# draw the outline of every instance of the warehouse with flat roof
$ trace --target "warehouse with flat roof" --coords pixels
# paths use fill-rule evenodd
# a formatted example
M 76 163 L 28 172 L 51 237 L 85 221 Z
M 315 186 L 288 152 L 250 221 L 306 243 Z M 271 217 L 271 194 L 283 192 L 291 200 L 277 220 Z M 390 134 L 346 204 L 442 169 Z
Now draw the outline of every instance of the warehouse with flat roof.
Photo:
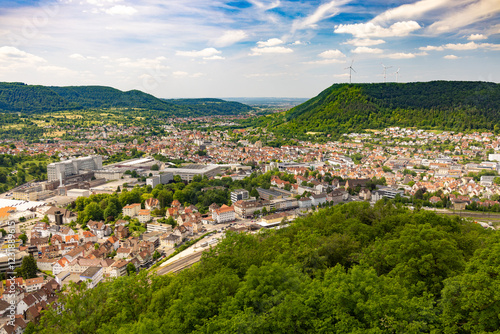
M 195 176 L 200 176 L 202 177 L 207 176 L 208 178 L 213 177 L 220 173 L 221 173 L 221 169 L 219 165 L 202 165 L 190 164 L 192 165 L 187 165 L 180 168 L 167 168 L 160 171 L 165 172 L 172 173 L 174 176 L 179 175 L 183 181 L 191 182 Z

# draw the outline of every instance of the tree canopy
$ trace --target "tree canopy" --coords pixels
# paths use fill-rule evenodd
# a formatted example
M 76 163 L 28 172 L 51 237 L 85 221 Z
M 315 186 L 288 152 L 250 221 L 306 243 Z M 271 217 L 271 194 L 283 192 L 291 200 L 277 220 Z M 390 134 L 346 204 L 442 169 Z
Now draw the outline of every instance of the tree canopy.
M 256 235 L 227 232 L 226 238 L 203 255 L 200 263 L 175 275 L 155 276 L 145 272 L 101 283 L 91 291 L 76 285 L 60 298 L 67 310 L 59 315 L 56 310 L 46 311 L 37 330 L 41 333 L 290 333 L 461 333 L 493 332 L 499 329 L 500 282 L 498 253 L 500 249 L 500 239 L 491 231 L 457 217 L 443 217 L 427 211 L 412 212 L 389 201 L 380 201 L 373 208 L 367 203 L 351 203 L 320 210 L 306 217 L 296 219 L 289 227 L 277 230 L 262 230 Z

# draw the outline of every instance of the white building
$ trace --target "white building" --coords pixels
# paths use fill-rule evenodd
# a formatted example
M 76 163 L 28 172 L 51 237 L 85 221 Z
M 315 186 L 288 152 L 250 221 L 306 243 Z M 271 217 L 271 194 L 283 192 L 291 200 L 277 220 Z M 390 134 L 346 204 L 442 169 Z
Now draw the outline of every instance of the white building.
M 235 219 L 235 211 L 233 206 L 228 207 L 227 205 L 223 205 L 221 208 L 212 212 L 212 218 L 218 223 L 222 223 L 232 221 L 236 220 Z
M 80 158 L 51 163 L 47 167 L 47 173 L 48 181 L 60 180 L 60 179 L 64 180 L 65 178 L 73 175 L 77 175 L 80 171 L 84 170 L 88 170 L 92 171 L 102 169 L 102 156 L 94 155 L 95 156 L 82 157 Z
M 232 203 L 236 203 L 239 200 L 245 200 L 249 198 L 249 193 L 247 190 L 243 189 L 239 189 L 232 191 L 230 195 L 231 201 Z
M 158 232 L 171 233 L 172 231 L 172 226 L 168 224 L 160 224 L 150 223 L 148 224 L 147 225 L 147 232 Z
M 141 204 L 139 203 L 135 203 L 123 207 L 122 211 L 124 216 L 134 217 L 138 215 L 140 210 L 141 210 Z
M 90 191 L 87 189 L 71 189 L 67 191 L 67 196 L 70 197 L 89 197 L 90 195 Z
M 298 202 L 299 204 L 299 208 L 308 208 L 312 206 L 312 200 L 310 198 L 306 197 L 302 198 L 300 198 Z
M 44 281 L 43 278 L 44 277 L 35 277 L 37 278 L 26 279 L 25 282 L 25 288 L 27 293 L 28 293 L 39 290 L 42 286 Z
M 151 177 L 146 179 L 146 185 L 150 185 L 153 189 L 154 188 L 159 184 L 167 184 L 171 181 L 173 180 L 173 173 L 162 173 L 164 174 L 155 175 Z
M 146 223 L 151 220 L 151 217 L 150 210 L 144 209 L 140 210 L 139 209 L 138 218 L 139 222 L 143 224 Z
M 89 267 L 88 269 L 83 272 L 80 276 L 80 280 L 83 281 L 88 281 L 88 288 L 92 289 L 93 288 L 103 279 L 103 268 L 101 267 Z

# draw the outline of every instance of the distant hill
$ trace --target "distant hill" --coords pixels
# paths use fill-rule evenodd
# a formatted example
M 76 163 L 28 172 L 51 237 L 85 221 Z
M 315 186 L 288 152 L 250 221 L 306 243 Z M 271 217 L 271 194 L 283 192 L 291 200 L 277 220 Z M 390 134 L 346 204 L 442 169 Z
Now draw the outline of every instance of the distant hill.
M 114 88 L 103 86 L 86 86 L 52 87 L 29 85 L 18 83 L 0 83 L 0 111 L 9 112 L 42 113 L 46 112 L 92 108 L 135 108 L 162 111 L 168 115 L 177 116 L 231 115 L 250 111 L 252 108 L 244 104 L 215 99 L 191 99 L 163 100 L 138 90 L 133 90 L 124 92 Z
M 481 82 L 463 82 L 435 81 L 433 82 L 361 84 L 336 84 L 326 89 L 317 96 L 286 112 L 260 118 L 252 125 L 259 125 L 284 135 L 300 136 L 310 132 L 335 135 L 369 129 L 379 129 L 391 126 L 416 127 L 426 129 L 437 129 L 463 131 L 480 129 L 485 130 L 500 130 L 500 90 L 500 84 Z
M 271 108 L 291 108 L 307 101 L 309 98 L 291 98 L 287 97 L 283 98 L 277 97 L 232 97 L 230 98 L 224 98 L 225 100 L 230 101 L 234 101 L 242 103 L 251 106 Z
M 197 112 L 203 114 L 232 115 L 252 111 L 253 108 L 245 104 L 233 101 L 228 101 L 220 99 L 208 98 L 200 98 L 196 99 L 161 99 L 164 101 L 171 104 L 189 109 L 190 111 Z

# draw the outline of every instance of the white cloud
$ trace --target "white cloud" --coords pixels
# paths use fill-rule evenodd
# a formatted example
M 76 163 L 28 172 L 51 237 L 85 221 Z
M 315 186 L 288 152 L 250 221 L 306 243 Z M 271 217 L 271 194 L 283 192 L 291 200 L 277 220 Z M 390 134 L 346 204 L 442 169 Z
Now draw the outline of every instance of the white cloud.
M 166 59 L 166 58 L 162 56 L 154 58 L 142 58 L 133 60 L 128 58 L 120 58 L 112 62 L 121 67 L 140 69 L 148 69 L 161 70 L 165 70 L 169 68 L 168 66 L 162 64 Z
M 444 49 L 444 47 L 442 46 L 431 46 L 429 45 L 425 47 L 421 47 L 418 49 L 425 51 L 443 51 Z
M 105 10 L 104 11 L 104 12 L 110 15 L 124 15 L 129 16 L 134 14 L 137 13 L 137 10 L 131 6 L 117 5 Z
M 370 39 L 363 39 L 355 38 L 357 39 L 353 39 L 346 42 L 343 44 L 349 44 L 355 46 L 372 46 L 381 44 L 385 43 L 385 41 L 381 39 L 374 40 Z
M 264 47 L 260 48 L 256 47 L 251 49 L 252 53 L 249 55 L 256 56 L 254 55 L 271 54 L 281 54 L 292 53 L 293 51 L 292 49 L 281 46 L 275 46 L 273 47 Z
M 436 51 L 451 50 L 462 51 L 482 49 L 500 50 L 500 44 L 486 43 L 476 43 L 473 41 L 466 43 L 449 43 L 445 45 L 439 46 L 431 46 L 421 47 L 418 49 L 425 51 Z
M 461 58 L 455 55 L 447 55 L 442 58 L 452 60 L 458 59 Z
M 404 20 L 420 18 L 429 12 L 437 9 L 442 7 L 449 8 L 464 2 L 464 0 L 421 0 L 411 4 L 405 4 L 395 8 L 390 9 L 380 14 L 370 21 L 374 23 L 382 24 L 386 22 L 398 20 Z
M 86 60 L 86 56 L 85 58 L 83 55 L 76 53 L 69 56 L 69 57 L 73 59 L 82 60 Z
M 46 74 L 62 76 L 73 75 L 73 76 L 78 75 L 78 72 L 64 67 L 48 65 L 49 66 L 41 66 L 37 67 L 37 71 Z
M 350 76 L 350 74 L 348 73 L 344 73 L 342 74 L 337 74 L 333 75 L 334 77 L 339 78 L 349 78 Z
M 500 50 L 500 44 L 484 43 L 480 43 L 482 44 L 479 44 L 481 48 L 496 50 Z
M 257 73 L 249 74 L 245 75 L 245 77 L 250 78 L 271 77 L 275 77 L 288 76 L 291 74 L 287 72 L 280 72 L 278 73 Z
M 251 0 L 248 1 L 248 2 L 260 9 L 265 11 L 276 8 L 280 6 L 280 0 L 278 0 L 266 3 L 261 1 Z
M 101 7 L 107 4 L 111 4 L 115 3 L 122 2 L 122 0 L 87 0 L 86 2 L 89 4 L 99 6 L 97 7 Z M 71 2 L 71 0 L 68 1 Z
M 18 49 L 14 47 L 8 46 L 0 47 L 0 62 L 11 63 L 15 65 L 32 65 L 47 62 L 42 58 L 37 56 Z
M 175 77 L 178 78 L 188 78 L 186 77 L 192 78 L 196 78 L 204 76 L 206 74 L 199 72 L 191 74 L 187 72 L 183 71 L 175 71 L 171 74 Z
M 367 53 L 378 54 L 383 53 L 383 49 L 364 47 L 358 47 L 351 52 L 353 53 L 358 53 L 356 54 Z
M 329 59 L 334 59 L 347 57 L 339 50 L 337 49 L 334 50 L 328 50 L 323 52 L 319 54 L 319 57 Z
M 189 75 L 187 72 L 181 71 L 175 71 L 171 74 L 173 74 L 173 76 L 178 77 L 185 77 Z
M 331 17 L 337 15 L 340 11 L 339 7 L 349 1 L 338 1 L 334 0 L 323 4 L 318 7 L 313 14 L 310 15 L 305 18 L 294 21 L 292 25 L 292 32 L 303 29 L 312 28 L 316 28 L 318 22 Z
M 214 41 L 214 45 L 218 47 L 224 47 L 229 46 L 242 40 L 248 37 L 247 33 L 242 30 L 232 30 L 228 31 L 225 31 L 223 35 Z
M 342 24 L 335 26 L 334 33 L 346 33 L 351 34 L 357 38 L 378 37 L 399 37 L 406 36 L 412 32 L 421 28 L 421 27 L 417 22 L 413 21 L 404 21 L 392 24 L 388 29 L 370 22 L 366 23 L 350 24 Z
M 291 44 L 294 45 L 303 45 L 306 43 L 304 43 L 299 40 L 296 41 Z
M 221 53 L 222 52 L 214 48 L 205 48 L 205 49 L 198 51 L 177 51 L 175 55 L 182 56 L 195 58 L 199 58 L 208 59 Z
M 258 47 L 271 47 L 279 45 L 285 43 L 280 39 L 276 38 L 272 38 L 265 41 L 261 41 L 257 42 Z
M 450 43 L 445 45 L 444 47 L 445 49 L 458 50 L 474 50 L 479 48 L 480 46 L 480 44 L 476 44 L 475 42 L 471 42 L 463 44 L 461 43 L 454 44 Z
M 411 53 L 392 53 L 394 54 L 389 54 L 385 56 L 392 59 L 408 59 L 415 58 L 416 56 L 415 54 Z
M 218 55 L 212 55 L 214 56 L 207 57 L 203 57 L 204 60 L 222 60 L 226 58 Z
M 477 40 L 483 40 L 488 38 L 488 37 L 482 34 L 471 34 L 468 38 L 468 40 L 474 41 Z
M 500 12 L 500 1 L 496 0 L 480 0 L 476 1 L 467 1 L 469 2 L 468 6 L 464 7 L 460 10 L 452 11 L 450 15 L 448 15 L 441 20 L 433 23 L 427 30 L 432 33 L 438 34 L 453 31 L 459 28 L 478 22 L 494 17 L 498 13 Z
M 497 24 L 493 26 L 488 29 L 488 35 L 500 34 L 500 24 Z
M 324 65 L 338 63 L 345 63 L 345 60 L 337 59 L 321 59 L 323 60 L 318 60 L 314 61 L 304 62 L 304 64 L 315 64 Z

